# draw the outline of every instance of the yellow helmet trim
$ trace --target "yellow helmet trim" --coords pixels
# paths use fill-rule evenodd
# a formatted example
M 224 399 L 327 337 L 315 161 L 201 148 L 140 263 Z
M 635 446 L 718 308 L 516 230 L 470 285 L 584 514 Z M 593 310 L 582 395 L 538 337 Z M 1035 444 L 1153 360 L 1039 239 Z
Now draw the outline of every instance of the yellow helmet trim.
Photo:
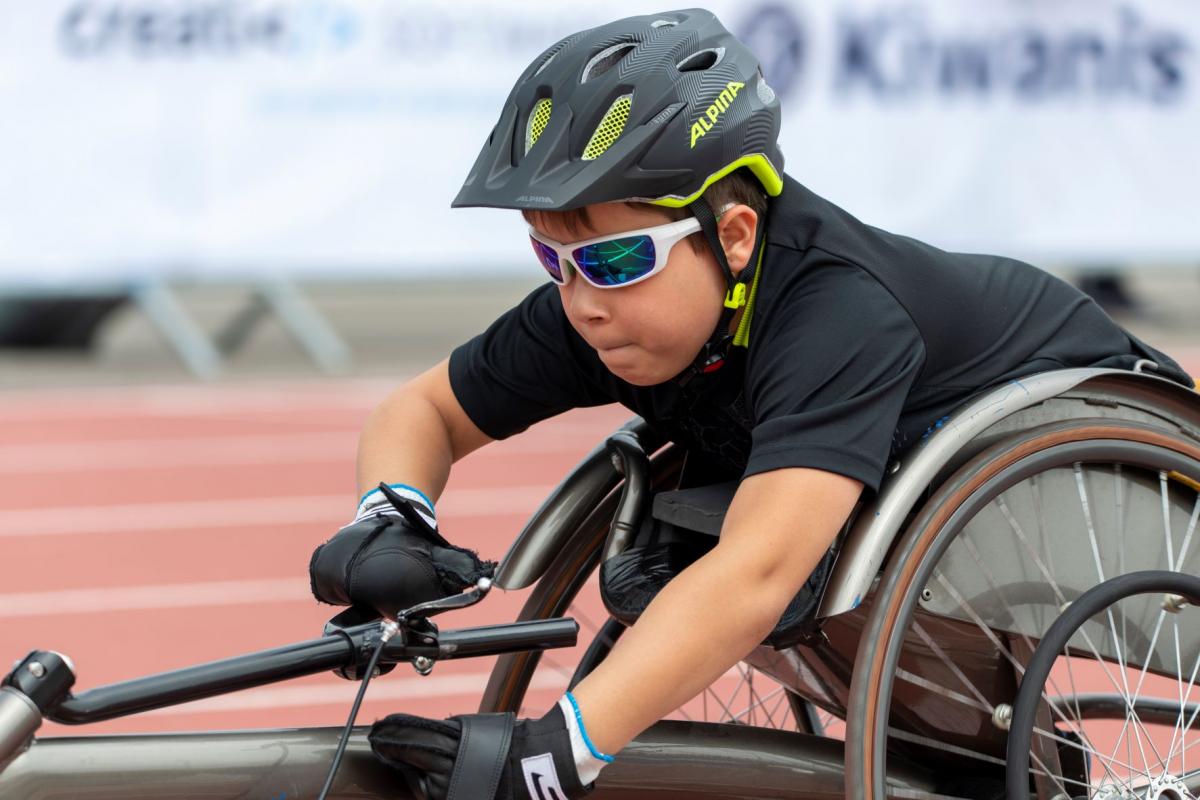
M 737 159 L 708 177 L 697 191 L 686 197 L 670 196 L 649 200 L 653 204 L 668 207 L 677 208 L 686 206 L 698 199 L 712 184 L 741 167 L 748 167 L 763 186 L 769 196 L 779 196 L 783 189 L 783 181 L 781 176 L 764 154 L 752 154 Z

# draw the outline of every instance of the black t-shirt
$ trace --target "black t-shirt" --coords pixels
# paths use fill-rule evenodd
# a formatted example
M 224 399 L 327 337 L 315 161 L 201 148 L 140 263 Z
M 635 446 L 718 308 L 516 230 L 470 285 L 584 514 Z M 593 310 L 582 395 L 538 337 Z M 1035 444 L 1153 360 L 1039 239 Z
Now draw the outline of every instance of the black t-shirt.
M 1166 375 L 1190 386 L 1192 381 L 1175 362 L 1118 327 L 1089 297 L 1062 281 L 1028 264 L 997 256 L 951 253 L 864 224 L 788 177 L 782 194 L 772 200 L 767 216 L 766 249 L 753 305 L 748 349 L 734 348 L 724 367 L 680 387 L 673 382 L 639 388 L 612 375 L 566 320 L 555 285 L 545 284 L 450 356 L 450 380 L 456 397 L 477 427 L 498 440 L 571 408 L 619 402 L 684 446 L 704 454 L 730 478 L 788 467 L 818 468 L 852 477 L 877 490 L 887 462 L 971 396 L 988 387 L 1034 372 L 1077 366 L 1131 367 L 1140 357 L 1157 361 Z

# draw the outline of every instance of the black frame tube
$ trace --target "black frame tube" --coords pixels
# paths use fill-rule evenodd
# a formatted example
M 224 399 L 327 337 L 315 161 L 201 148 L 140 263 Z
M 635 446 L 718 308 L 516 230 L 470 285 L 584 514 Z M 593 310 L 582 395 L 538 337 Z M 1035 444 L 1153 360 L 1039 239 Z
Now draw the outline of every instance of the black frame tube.
M 90 689 L 67 698 L 45 715 L 49 719 L 66 724 L 91 723 L 291 679 L 341 667 L 356 658 L 363 639 L 378 630 L 378 624 L 367 624 L 315 639 Z M 444 631 L 437 635 L 436 645 L 404 643 L 399 635 L 389 642 L 381 656 L 381 663 L 395 663 L 423 656 L 438 660 L 574 646 L 579 625 L 569 617 Z

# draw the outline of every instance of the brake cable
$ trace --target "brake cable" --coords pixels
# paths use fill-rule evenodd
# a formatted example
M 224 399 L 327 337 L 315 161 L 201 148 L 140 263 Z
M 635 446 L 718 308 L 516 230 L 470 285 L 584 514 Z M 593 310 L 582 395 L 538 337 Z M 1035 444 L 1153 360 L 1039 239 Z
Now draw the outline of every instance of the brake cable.
M 390 620 L 382 620 L 381 625 L 380 640 L 374 649 L 363 674 L 360 686 L 353 704 L 346 724 L 335 752 L 325 784 L 318 796 L 318 800 L 325 800 L 331 788 L 342 759 L 369 682 L 374 673 L 386 643 L 399 631 L 399 624 Z

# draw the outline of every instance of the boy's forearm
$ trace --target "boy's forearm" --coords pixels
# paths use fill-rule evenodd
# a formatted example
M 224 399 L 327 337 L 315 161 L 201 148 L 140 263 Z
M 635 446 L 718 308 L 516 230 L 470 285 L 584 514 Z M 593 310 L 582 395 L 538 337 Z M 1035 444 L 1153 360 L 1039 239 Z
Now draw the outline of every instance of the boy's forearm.
M 844 524 L 861 492 L 862 483 L 838 474 L 806 468 L 785 468 L 744 478 L 726 515 L 717 546 L 673 579 L 653 600 L 636 624 L 622 636 L 606 659 L 573 690 L 588 732 L 601 751 L 614 754 L 642 731 L 694 697 L 730 669 L 767 636 Z
M 719 558 L 714 550 L 674 578 L 656 597 L 633 627 L 626 631 L 607 658 L 573 690 L 592 740 L 603 753 L 616 753 L 643 730 L 688 701 L 728 671 L 768 635 L 792 598 L 777 585 L 746 583 L 746 568 L 735 560 Z M 725 587 L 727 591 L 714 591 L 712 587 Z
M 357 481 L 359 497 L 377 487 L 381 481 L 407 483 L 424 493 L 435 502 L 445 488 L 453 461 L 453 450 L 449 432 L 436 407 L 418 392 L 402 387 L 386 399 L 369 417 L 360 436 L 357 458 Z

